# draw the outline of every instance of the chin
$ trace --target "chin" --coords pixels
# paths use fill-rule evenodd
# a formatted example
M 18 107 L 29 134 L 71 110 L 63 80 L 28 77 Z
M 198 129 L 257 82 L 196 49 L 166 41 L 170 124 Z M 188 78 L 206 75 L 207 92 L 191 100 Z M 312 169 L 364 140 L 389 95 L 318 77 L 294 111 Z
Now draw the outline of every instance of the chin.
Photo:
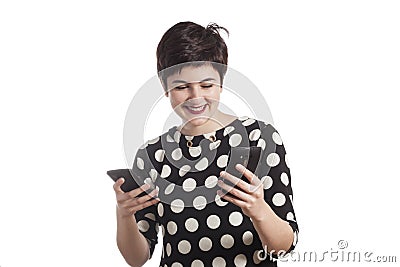
M 206 117 L 202 116 L 203 117 L 195 117 L 187 118 L 185 119 L 186 123 L 187 124 L 191 124 L 193 126 L 200 126 L 206 123 L 209 119 L 210 118 Z

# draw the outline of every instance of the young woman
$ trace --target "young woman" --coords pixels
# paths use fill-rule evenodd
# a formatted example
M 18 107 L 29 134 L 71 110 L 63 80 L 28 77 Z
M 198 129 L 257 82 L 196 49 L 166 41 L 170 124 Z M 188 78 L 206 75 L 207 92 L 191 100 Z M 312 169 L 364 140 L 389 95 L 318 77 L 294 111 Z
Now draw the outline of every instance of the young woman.
M 163 245 L 160 266 L 277 266 L 276 255 L 291 251 L 297 243 L 298 227 L 292 203 L 291 175 L 285 159 L 286 152 L 278 132 L 272 125 L 253 118 L 235 116 L 221 112 L 218 106 L 228 59 L 227 46 L 218 32 L 223 28 L 213 23 L 205 28 L 192 22 L 182 22 L 173 26 L 164 34 L 157 48 L 157 66 L 161 82 L 173 109 L 182 118 L 182 124 L 171 128 L 160 136 L 148 142 L 138 150 L 132 168 L 134 173 L 150 182 L 145 183 L 139 188 L 126 193 L 120 189 L 125 179 L 121 178 L 114 184 L 117 201 L 117 244 L 127 263 L 132 266 L 141 266 L 152 256 L 157 240 L 158 229 L 162 227 Z M 254 173 L 240 165 L 234 166 L 243 176 L 241 180 L 226 171 L 232 147 L 262 147 L 259 163 Z M 150 187 L 149 183 L 157 187 L 146 196 L 137 196 Z M 228 182 L 236 183 L 233 189 Z

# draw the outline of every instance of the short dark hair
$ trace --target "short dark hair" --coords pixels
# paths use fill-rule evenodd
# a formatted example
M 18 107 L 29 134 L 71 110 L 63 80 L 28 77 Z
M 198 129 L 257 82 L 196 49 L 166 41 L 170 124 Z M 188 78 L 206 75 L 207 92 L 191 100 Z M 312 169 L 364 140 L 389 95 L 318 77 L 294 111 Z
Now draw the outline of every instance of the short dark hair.
M 189 21 L 177 23 L 166 31 L 162 37 L 158 45 L 156 54 L 157 58 L 157 69 L 159 77 L 164 85 L 164 89 L 167 90 L 166 85 L 166 81 L 167 77 L 181 70 L 187 64 L 184 64 L 180 67 L 174 68 L 170 71 L 165 69 L 182 63 L 193 62 L 188 64 L 195 66 L 204 65 L 200 61 L 210 62 L 212 66 L 220 75 L 221 83 L 227 70 L 228 56 L 228 50 L 225 42 L 218 32 L 223 29 L 229 36 L 229 33 L 227 29 L 218 25 L 215 23 L 211 23 L 204 27 L 198 24 Z M 212 64 L 213 63 L 220 63 L 218 64 Z

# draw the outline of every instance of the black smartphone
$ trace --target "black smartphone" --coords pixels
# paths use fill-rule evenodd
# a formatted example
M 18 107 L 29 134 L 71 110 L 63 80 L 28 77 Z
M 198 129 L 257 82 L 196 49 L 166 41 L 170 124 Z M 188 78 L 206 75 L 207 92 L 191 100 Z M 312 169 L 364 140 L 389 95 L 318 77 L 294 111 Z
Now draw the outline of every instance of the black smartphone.
M 225 171 L 247 182 L 249 182 L 247 178 L 243 176 L 243 174 L 235 168 L 236 164 L 241 164 L 252 172 L 254 173 L 257 167 L 260 158 L 261 152 L 261 147 L 253 146 L 248 147 L 232 147 L 229 153 L 228 158 L 228 163 L 227 167 Z M 223 178 L 223 181 L 227 184 L 236 188 L 237 186 L 228 180 Z M 230 193 L 223 190 L 221 191 L 225 194 L 226 193 L 230 195 Z
M 140 187 L 135 180 L 132 175 L 130 169 L 114 169 L 116 170 L 111 170 L 107 171 L 107 175 L 111 177 L 114 182 L 116 182 L 119 178 L 123 177 L 125 180 L 123 184 L 121 186 L 122 191 L 127 192 L 128 192 L 139 187 Z M 138 195 L 139 197 L 145 195 L 148 190 L 149 194 L 153 189 L 151 186 L 150 188 L 144 192 L 143 192 Z

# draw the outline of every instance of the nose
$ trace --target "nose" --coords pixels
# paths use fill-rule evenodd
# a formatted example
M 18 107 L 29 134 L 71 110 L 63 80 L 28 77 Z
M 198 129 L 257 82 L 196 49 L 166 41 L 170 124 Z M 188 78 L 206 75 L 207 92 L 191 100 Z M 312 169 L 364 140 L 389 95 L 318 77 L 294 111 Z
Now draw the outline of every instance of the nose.
M 198 98 L 202 96 L 201 86 L 200 85 L 196 83 L 197 84 L 192 84 L 190 87 L 190 98 Z

